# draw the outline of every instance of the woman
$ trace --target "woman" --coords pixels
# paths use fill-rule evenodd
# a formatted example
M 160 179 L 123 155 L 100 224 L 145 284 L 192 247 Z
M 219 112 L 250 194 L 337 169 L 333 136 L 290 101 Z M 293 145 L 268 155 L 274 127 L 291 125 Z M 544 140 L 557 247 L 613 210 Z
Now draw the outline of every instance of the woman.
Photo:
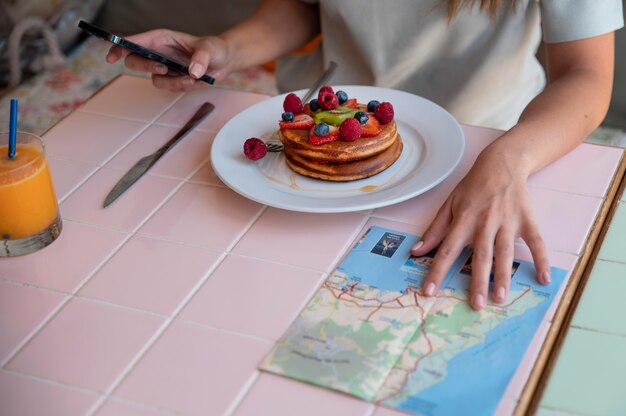
M 440 246 L 424 284 L 424 293 L 430 297 L 436 293 L 446 273 L 465 246 L 470 245 L 474 248 L 470 298 L 472 307 L 478 311 L 486 305 L 492 262 L 495 272 L 492 297 L 497 303 L 505 300 L 509 286 L 515 238 L 521 237 L 531 250 L 539 283 L 550 283 L 550 269 L 547 251 L 534 218 L 527 188 L 527 177 L 571 150 L 599 125 L 606 113 L 612 88 L 614 52 L 614 31 L 624 25 L 620 0 L 578 0 L 574 2 L 559 0 L 432 0 L 426 1 L 404 0 L 382 1 L 370 0 L 264 0 L 254 15 L 219 36 L 202 38 L 165 30 L 149 31 L 129 39 L 190 62 L 189 76 L 170 75 L 165 67 L 112 47 L 106 59 L 112 64 L 125 56 L 129 69 L 151 72 L 155 86 L 175 90 L 194 88 L 197 78 L 206 73 L 219 80 L 232 71 L 267 62 L 298 48 L 322 31 L 322 45 L 313 55 L 282 58 L 278 71 L 279 87 L 284 90 L 303 88 L 311 84 L 331 59 L 340 65 L 332 83 L 375 85 L 405 90 L 428 98 L 446 108 L 461 122 L 502 129 L 506 132 L 480 154 L 471 170 L 452 192 L 419 242 L 412 249 L 412 255 L 421 256 Z M 535 56 L 542 37 L 545 43 L 546 73 Z

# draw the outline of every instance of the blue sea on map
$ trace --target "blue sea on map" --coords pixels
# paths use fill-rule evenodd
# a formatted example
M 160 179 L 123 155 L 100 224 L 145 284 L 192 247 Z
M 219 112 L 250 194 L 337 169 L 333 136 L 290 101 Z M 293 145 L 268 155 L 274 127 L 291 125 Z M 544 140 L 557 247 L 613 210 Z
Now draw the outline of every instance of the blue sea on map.
M 490 415 L 494 413 L 513 375 L 521 362 L 526 351 L 566 275 L 566 270 L 552 268 L 551 273 L 552 282 L 545 286 L 538 284 L 535 279 L 533 266 L 527 262 L 522 262 L 511 283 L 511 290 L 523 290 L 528 286 L 545 295 L 546 299 L 534 307 L 515 317 L 506 320 L 487 333 L 485 342 L 474 346 L 461 353 L 448 362 L 446 379 L 426 389 L 399 404 L 397 408 L 424 416 L 465 415 Z M 446 286 L 465 290 L 469 281 L 468 275 L 458 274 Z

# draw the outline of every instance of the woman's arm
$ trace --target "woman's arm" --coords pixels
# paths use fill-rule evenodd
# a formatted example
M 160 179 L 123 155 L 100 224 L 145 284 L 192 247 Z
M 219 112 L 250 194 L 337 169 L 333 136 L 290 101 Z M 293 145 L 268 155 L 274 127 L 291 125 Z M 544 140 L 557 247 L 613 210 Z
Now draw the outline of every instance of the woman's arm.
M 515 238 L 521 237 L 530 248 L 540 283 L 550 283 L 550 268 L 546 248 L 535 221 L 527 187 L 528 176 L 571 150 L 599 125 L 606 114 L 612 89 L 614 54 L 614 36 L 612 32 L 601 36 L 580 40 L 547 45 L 548 63 L 548 84 L 544 91 L 529 103 L 515 126 L 482 151 L 470 172 L 456 187 L 441 208 L 420 242 L 413 247 L 412 254 L 420 256 L 440 245 L 429 274 L 423 284 L 425 294 L 434 295 L 447 272 L 464 247 L 470 244 L 474 249 L 470 294 L 471 306 L 478 310 L 486 304 L 491 266 L 495 261 L 495 277 L 492 297 L 497 303 L 505 300 L 509 287 Z
M 318 6 L 309 4 L 296 0 L 264 0 L 250 17 L 218 36 L 198 37 L 184 33 L 161 29 L 150 31 L 129 37 L 129 40 L 189 63 L 189 77 L 169 72 L 165 66 L 138 56 L 116 46 L 112 47 L 107 56 L 107 62 L 113 63 L 124 57 L 126 66 L 133 70 L 153 73 L 153 83 L 158 87 L 174 90 L 187 89 L 193 86 L 198 78 L 207 73 L 220 81 L 233 71 L 265 63 L 294 50 L 303 45 L 319 33 L 320 27 Z

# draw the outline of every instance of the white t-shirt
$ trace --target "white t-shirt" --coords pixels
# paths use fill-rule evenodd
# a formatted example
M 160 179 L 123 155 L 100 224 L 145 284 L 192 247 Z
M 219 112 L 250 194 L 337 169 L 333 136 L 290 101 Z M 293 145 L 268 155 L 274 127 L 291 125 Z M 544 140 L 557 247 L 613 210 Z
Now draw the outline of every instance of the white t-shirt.
M 382 86 L 411 92 L 429 99 L 446 108 L 461 122 L 506 130 L 513 126 L 524 108 L 545 86 L 545 73 L 535 56 L 542 37 L 545 42 L 563 42 L 594 36 L 613 31 L 623 26 L 622 0 L 517 0 L 515 11 L 504 6 L 495 20 L 476 5 L 471 9 L 464 7 L 452 21 L 448 21 L 446 8 L 438 6 L 439 0 L 302 0 L 311 3 L 319 3 L 323 41 L 317 51 L 310 55 L 290 55 L 279 60 L 277 75 L 279 91 L 308 88 L 332 60 L 340 64 L 330 83 L 336 85 L 347 84 Z

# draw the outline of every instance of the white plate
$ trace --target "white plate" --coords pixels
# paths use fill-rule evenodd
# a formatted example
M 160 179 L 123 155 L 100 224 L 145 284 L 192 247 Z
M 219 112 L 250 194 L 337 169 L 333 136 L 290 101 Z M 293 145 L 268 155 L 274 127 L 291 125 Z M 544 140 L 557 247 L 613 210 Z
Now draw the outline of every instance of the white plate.
M 295 173 L 285 164 L 283 153 L 268 153 L 266 157 L 256 162 L 248 160 L 243 153 L 243 144 L 249 137 L 258 137 L 265 140 L 277 130 L 285 94 L 277 96 L 251 106 L 228 121 L 215 137 L 211 151 L 211 163 L 216 174 L 226 185 L 243 196 L 266 205 L 294 211 L 326 213 L 366 210 L 401 202 L 429 190 L 445 179 L 457 165 L 463 153 L 465 145 L 464 135 L 459 124 L 447 111 L 430 101 L 412 94 L 385 88 L 361 86 L 332 86 L 336 90 L 343 90 L 363 104 L 373 99 L 391 102 L 394 108 L 398 131 L 403 140 L 404 148 L 398 160 L 386 170 L 369 178 L 348 182 L 329 182 L 308 178 Z M 305 95 L 303 90 L 295 93 L 300 96 Z

